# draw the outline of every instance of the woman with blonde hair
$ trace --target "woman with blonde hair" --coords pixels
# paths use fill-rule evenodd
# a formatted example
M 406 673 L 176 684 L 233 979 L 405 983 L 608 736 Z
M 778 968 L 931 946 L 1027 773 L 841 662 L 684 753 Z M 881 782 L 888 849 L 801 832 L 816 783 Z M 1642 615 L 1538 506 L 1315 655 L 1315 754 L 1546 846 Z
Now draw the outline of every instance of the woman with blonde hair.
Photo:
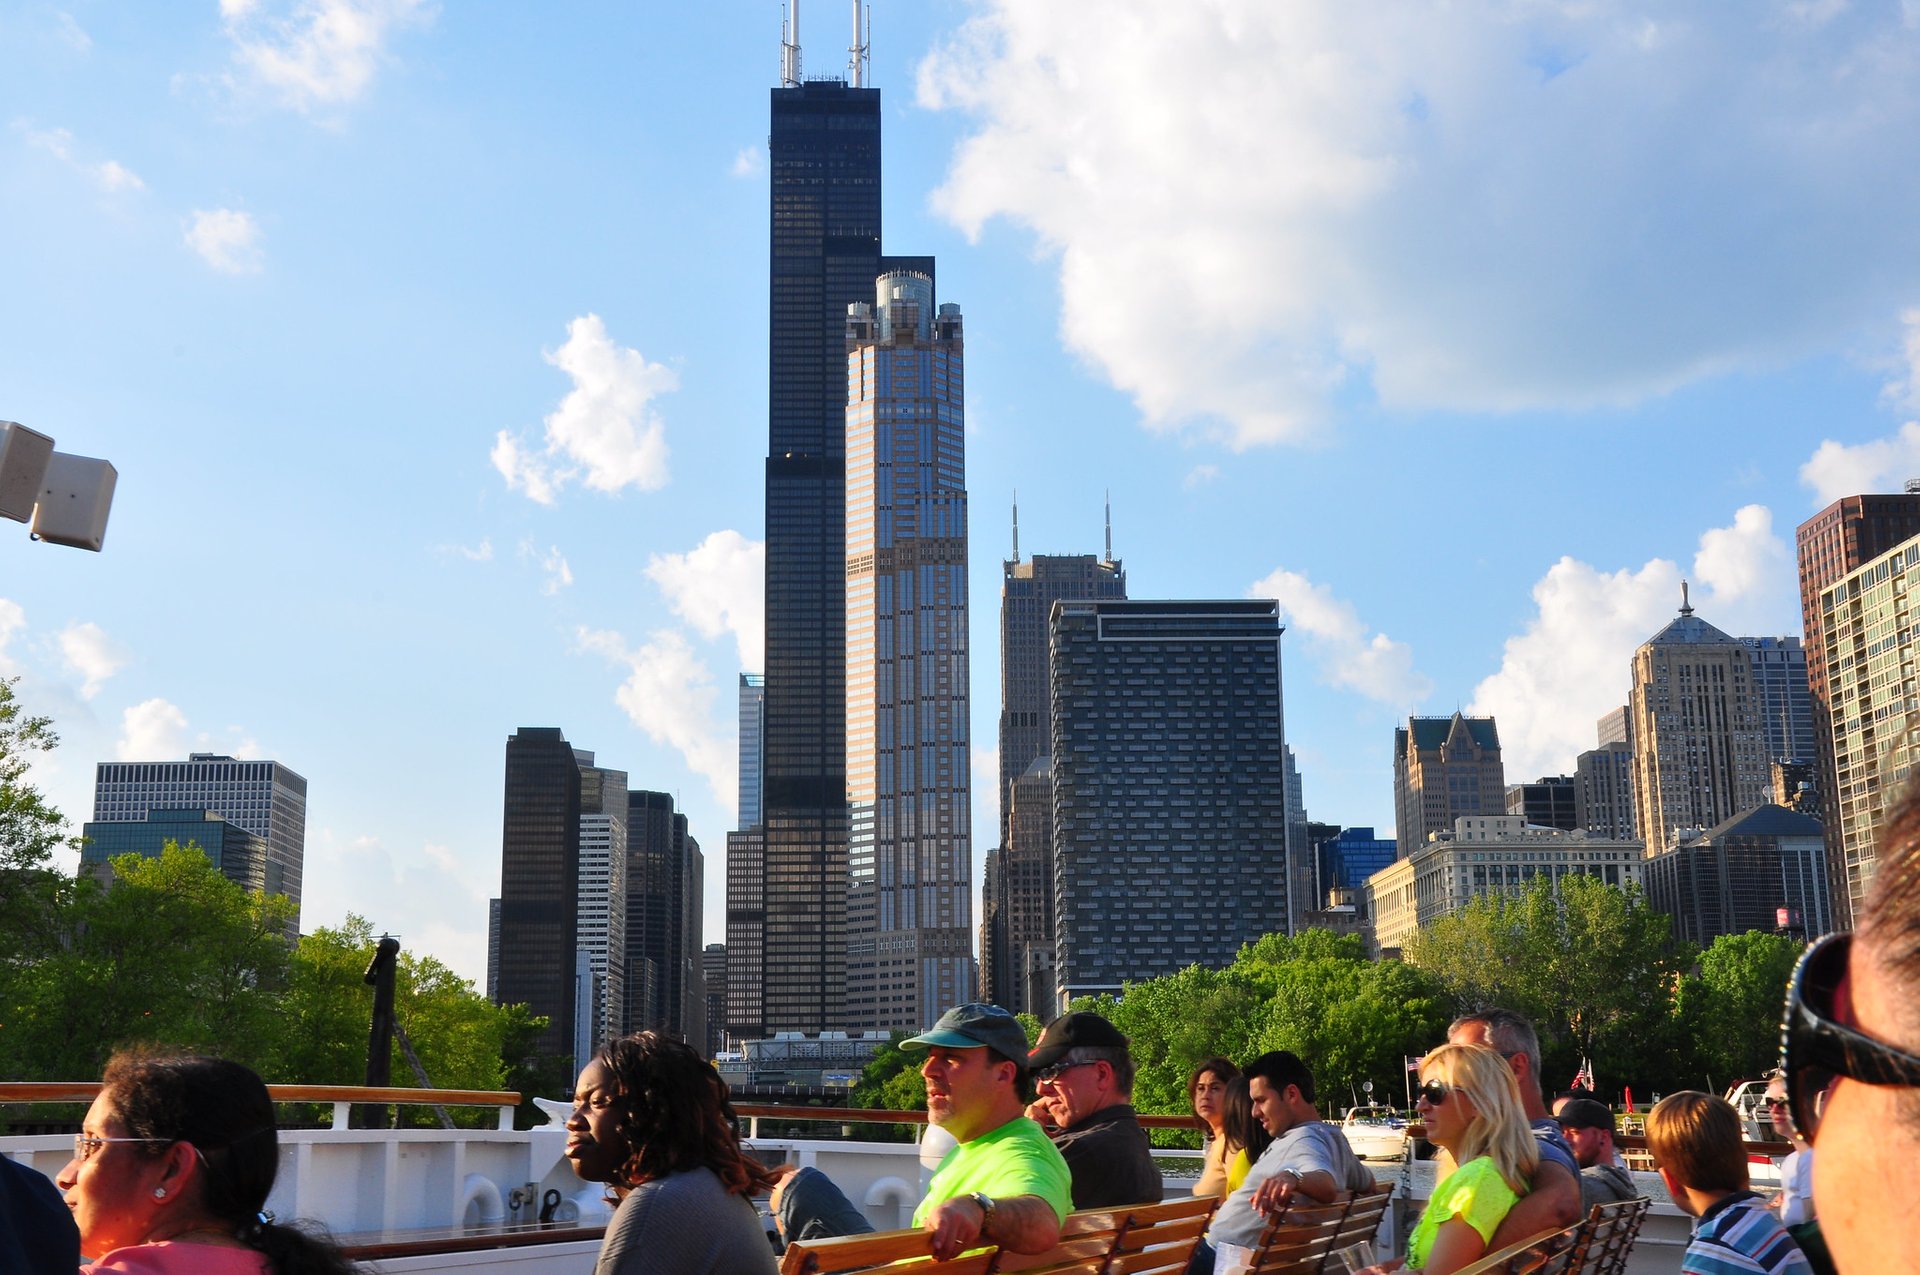
M 1429 1052 L 1421 1067 L 1417 1106 L 1430 1141 L 1448 1151 L 1458 1167 L 1437 1185 L 1410 1237 L 1404 1265 L 1433 1275 L 1450 1275 L 1486 1255 L 1489 1241 L 1515 1201 L 1526 1191 L 1540 1157 L 1511 1068 L 1497 1052 L 1482 1045 L 1446 1045 Z M 1397 1260 L 1372 1269 L 1381 1272 L 1397 1269 L 1403 1263 Z

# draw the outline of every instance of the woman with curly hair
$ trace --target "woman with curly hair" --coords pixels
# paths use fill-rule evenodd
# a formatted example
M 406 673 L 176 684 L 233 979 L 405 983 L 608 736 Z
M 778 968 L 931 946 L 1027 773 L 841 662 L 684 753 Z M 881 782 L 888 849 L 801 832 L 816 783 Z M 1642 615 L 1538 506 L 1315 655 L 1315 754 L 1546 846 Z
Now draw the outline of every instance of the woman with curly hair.
M 276 1222 L 264 1210 L 279 1167 L 274 1109 L 262 1079 L 244 1065 L 216 1058 L 121 1052 L 108 1061 L 101 1090 L 84 1119 L 73 1157 L 56 1178 L 79 1227 L 82 1251 L 96 1260 L 79 1268 L 84 1275 L 350 1275 L 354 1269 L 328 1242 Z
M 1239 1075 L 1238 1068 L 1230 1061 L 1220 1056 L 1204 1060 L 1195 1067 L 1188 1081 L 1187 1090 L 1197 1126 L 1203 1137 L 1202 1174 L 1193 1189 L 1194 1195 L 1224 1197 L 1229 1193 L 1227 1161 L 1235 1148 L 1226 1135 L 1226 1092 L 1231 1081 Z
M 580 1073 L 567 1126 L 566 1154 L 581 1179 L 609 1183 L 615 1210 L 594 1269 L 596 1275 L 772 1275 L 777 1271 L 772 1249 L 749 1196 L 770 1186 L 771 1175 L 741 1150 L 725 1083 L 710 1064 L 686 1044 L 653 1031 L 644 1031 L 608 1043 Z

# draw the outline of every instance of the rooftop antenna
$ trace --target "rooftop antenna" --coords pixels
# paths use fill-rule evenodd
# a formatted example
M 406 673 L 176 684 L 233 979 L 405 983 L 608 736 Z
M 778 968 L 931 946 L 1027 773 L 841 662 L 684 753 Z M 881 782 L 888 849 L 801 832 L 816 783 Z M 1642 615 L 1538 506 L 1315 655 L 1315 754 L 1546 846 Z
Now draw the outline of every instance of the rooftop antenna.
M 1018 525 L 1017 488 L 1013 494 L 1012 517 L 1012 559 L 1017 564 L 1020 560 L 1018 544 Z
M 1113 562 L 1111 527 L 1111 505 L 1110 490 L 1105 493 L 1105 553 L 1104 562 Z
M 799 0 L 792 0 L 783 15 L 782 34 L 782 87 L 799 87 L 801 75 L 801 61 L 798 31 L 798 16 Z
M 1679 612 L 1681 616 L 1686 617 L 1693 615 L 1693 608 L 1690 606 L 1688 598 L 1688 582 L 1683 579 L 1682 586 L 1682 605 Z
M 853 42 L 849 49 L 850 57 L 850 85 L 856 88 L 862 87 L 866 82 L 870 56 L 871 38 L 871 8 L 867 8 L 865 39 L 862 33 L 862 6 L 859 0 L 853 0 L 852 6 L 853 26 Z

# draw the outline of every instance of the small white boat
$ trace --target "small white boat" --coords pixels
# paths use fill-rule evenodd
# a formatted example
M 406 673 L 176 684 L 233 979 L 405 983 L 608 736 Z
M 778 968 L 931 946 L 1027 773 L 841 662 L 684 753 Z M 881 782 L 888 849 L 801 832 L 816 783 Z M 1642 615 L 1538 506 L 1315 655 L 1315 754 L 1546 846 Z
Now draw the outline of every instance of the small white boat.
M 1362 1159 L 1399 1160 L 1403 1159 L 1407 1140 L 1406 1124 L 1393 1109 L 1379 1104 L 1368 1104 L 1349 1108 L 1339 1127 L 1357 1156 Z

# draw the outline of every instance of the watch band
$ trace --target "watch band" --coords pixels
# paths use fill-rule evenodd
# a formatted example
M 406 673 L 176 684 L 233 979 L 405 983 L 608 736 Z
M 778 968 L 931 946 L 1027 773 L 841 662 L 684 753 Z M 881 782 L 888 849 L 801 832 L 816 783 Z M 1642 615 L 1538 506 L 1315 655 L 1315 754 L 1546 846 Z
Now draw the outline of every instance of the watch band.
M 973 1192 L 969 1197 L 982 1211 L 981 1233 L 985 1233 L 993 1218 L 995 1210 L 995 1200 L 983 1192 Z

